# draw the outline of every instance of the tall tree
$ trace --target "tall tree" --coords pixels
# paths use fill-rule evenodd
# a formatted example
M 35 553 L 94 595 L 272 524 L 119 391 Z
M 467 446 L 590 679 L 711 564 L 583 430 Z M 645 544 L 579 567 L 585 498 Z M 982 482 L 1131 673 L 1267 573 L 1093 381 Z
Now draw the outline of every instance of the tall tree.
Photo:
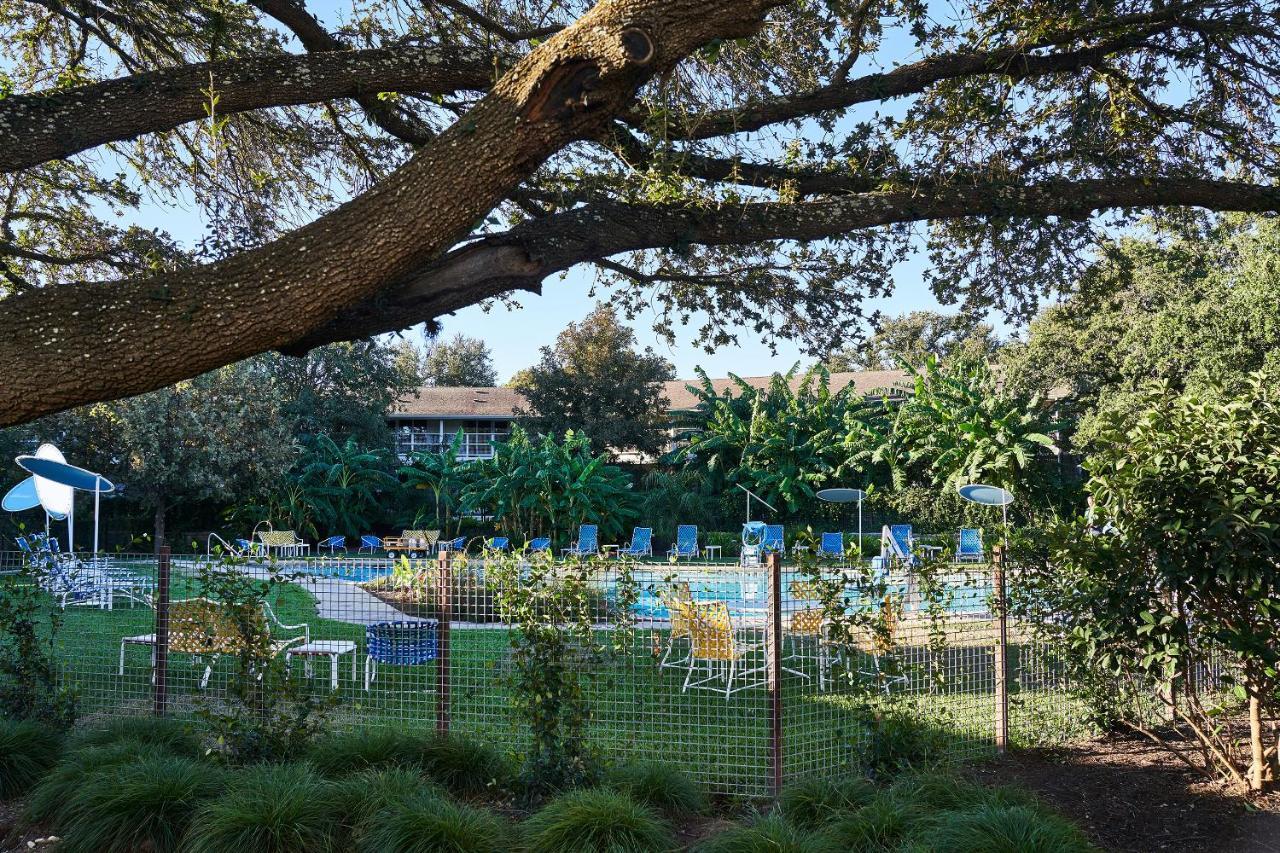
M 451 338 L 433 341 L 427 348 L 422 361 L 422 375 L 426 384 L 444 387 L 477 386 L 487 387 L 496 385 L 497 375 L 488 346 L 480 339 L 457 333 Z
M 652 311 L 663 331 L 703 310 L 698 339 L 713 347 L 738 333 L 796 336 L 815 352 L 827 352 L 859 316 L 862 298 L 885 295 L 891 265 L 919 247 L 911 235 L 926 233 L 931 285 L 942 299 L 1024 315 L 1087 261 L 1098 212 L 1113 222 L 1182 209 L 1280 211 L 1275 91 L 1280 80 L 1280 12 L 1270 0 L 1115 0 L 1065 7 L 1060 2 L 977 0 L 951 10 L 924 3 L 746 0 L 624 0 L 414 4 L 360 4 L 342 20 L 316 18 L 302 0 L 98 0 L 89 4 L 0 0 L 0 41 L 10 62 L 0 103 L 0 274 L 7 292 L 0 304 L 0 423 L 10 424 L 87 402 L 140 393 L 267 350 L 292 351 L 398 329 L 519 290 L 537 290 L 548 276 L 590 262 L 627 312 Z M 142 199 L 196 200 L 210 224 L 200 244 L 185 245 L 133 212 Z
M 864 341 L 844 346 L 826 359 L 826 367 L 833 372 L 894 369 L 902 362 L 920 368 L 931 355 L 945 362 L 953 357 L 971 361 L 984 359 L 993 354 L 997 347 L 992 327 L 974 314 L 948 314 L 921 310 L 887 319 L 878 324 L 874 334 Z
M 555 345 L 541 348 L 541 360 L 523 375 L 517 389 L 524 394 L 528 406 L 516 412 L 529 428 L 545 435 L 559 435 L 571 430 L 587 437 L 596 453 L 608 450 L 636 450 L 653 454 L 662 450 L 667 401 L 663 396 L 663 382 L 674 378 L 674 366 L 648 348 L 638 352 L 634 332 L 620 320 L 615 308 L 600 304 L 581 323 L 570 323 L 558 336 Z

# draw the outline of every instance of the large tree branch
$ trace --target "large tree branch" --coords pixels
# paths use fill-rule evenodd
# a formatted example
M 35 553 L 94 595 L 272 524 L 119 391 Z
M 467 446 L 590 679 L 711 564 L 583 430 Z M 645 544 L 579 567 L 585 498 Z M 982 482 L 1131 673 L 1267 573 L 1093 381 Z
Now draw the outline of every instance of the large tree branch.
M 1199 207 L 1221 211 L 1280 212 L 1280 188 L 1224 181 L 1146 177 L 1141 178 L 1052 181 L 1031 185 L 985 184 L 931 191 L 875 192 L 793 204 L 753 203 L 710 210 L 621 204 L 594 204 L 529 222 L 454 250 L 410 275 L 379 297 L 341 313 L 332 322 L 284 349 L 297 354 L 326 343 L 399 330 L 513 290 L 539 291 L 543 280 L 574 265 L 633 251 L 689 244 L 722 245 L 778 240 L 809 241 L 837 237 L 857 230 L 907 222 L 990 216 L 1085 218 L 1099 211 L 1118 208 Z
M 435 48 L 405 46 L 400 48 L 241 58 L 158 70 L 63 90 L 12 96 L 0 100 L 0 171 L 13 172 L 51 159 L 64 158 L 97 145 L 170 129 L 206 117 L 211 83 L 218 97 L 217 113 L 225 115 L 268 107 L 314 103 L 340 98 L 375 98 L 378 92 L 420 92 L 440 94 L 462 90 L 485 90 L 493 81 L 493 66 L 481 58 Z
M 1130 51 L 1145 44 L 1152 36 L 1176 28 L 1182 6 L 1143 18 L 1143 27 L 1084 47 L 1041 54 L 1031 53 L 1038 45 L 1018 45 L 982 52 L 960 52 L 928 57 L 884 73 L 876 73 L 834 83 L 807 92 L 760 101 L 740 107 L 666 119 L 661 127 L 666 138 L 695 140 L 758 130 L 772 124 L 805 118 L 823 112 L 920 93 L 939 82 L 977 75 L 1002 75 L 1015 80 L 1051 74 L 1074 72 L 1092 66 L 1114 54 Z M 638 109 L 625 116 L 627 122 L 637 128 L 645 128 L 649 117 Z M 1052 40 L 1060 41 L 1068 35 L 1064 33 Z
M 471 111 L 376 187 L 327 215 L 270 244 L 216 264 L 187 271 L 108 283 L 56 286 L 0 300 L 0 425 L 10 425 L 80 404 L 142 393 L 270 349 L 285 348 L 331 322 L 345 308 L 375 298 L 387 285 L 406 278 L 469 233 L 476 222 L 551 155 L 570 142 L 597 136 L 605 124 L 632 101 L 638 87 L 711 39 L 746 37 L 779 0 L 602 0 L 581 18 L 519 61 Z

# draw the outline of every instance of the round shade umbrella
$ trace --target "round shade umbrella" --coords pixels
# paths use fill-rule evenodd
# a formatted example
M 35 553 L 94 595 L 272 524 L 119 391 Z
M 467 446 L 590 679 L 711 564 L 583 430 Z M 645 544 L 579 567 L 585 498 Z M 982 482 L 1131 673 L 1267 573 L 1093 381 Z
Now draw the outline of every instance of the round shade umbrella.
M 40 500 L 35 488 L 35 477 L 28 477 L 11 488 L 4 496 L 0 503 L 0 507 L 9 512 L 20 512 L 40 506 Z
M 863 532 L 862 513 L 862 505 L 867 493 L 863 489 L 838 487 L 820 490 L 816 494 L 820 500 L 833 503 L 847 503 L 856 501 L 858 505 L 858 553 L 860 559 L 862 555 L 862 536 Z
M 19 456 L 16 460 L 17 464 L 34 475 L 35 489 L 41 503 L 51 515 L 62 514 L 68 518 L 68 551 L 74 548 L 74 528 L 73 499 L 74 490 L 93 491 L 95 496 L 94 531 L 94 554 L 98 549 L 98 515 L 100 495 L 115 490 L 114 484 L 101 475 L 68 463 L 58 449 L 50 444 L 44 444 L 32 455 Z

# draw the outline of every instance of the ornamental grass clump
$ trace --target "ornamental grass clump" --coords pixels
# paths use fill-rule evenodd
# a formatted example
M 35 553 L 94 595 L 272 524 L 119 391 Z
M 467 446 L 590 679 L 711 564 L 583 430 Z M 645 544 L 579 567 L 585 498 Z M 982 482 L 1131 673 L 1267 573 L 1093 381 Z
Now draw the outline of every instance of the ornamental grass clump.
M 796 827 L 779 815 L 770 815 L 757 818 L 749 823 L 716 833 L 696 848 L 697 853 L 842 853 L 846 848 L 839 847 L 825 834 L 812 832 Z
M 601 788 L 572 791 L 557 797 L 526 821 L 521 831 L 528 853 L 596 853 L 601 850 L 616 853 L 659 853 L 675 849 L 675 840 L 669 825 L 652 810 L 638 803 L 626 794 Z
M 82 730 L 72 735 L 68 742 L 68 750 L 105 746 L 127 741 L 160 747 L 174 755 L 196 758 L 201 756 L 204 750 L 200 737 L 189 723 L 171 718 L 143 717 L 125 717 L 112 720 L 100 726 Z
M 307 761 L 322 775 L 333 778 L 364 769 L 414 766 L 419 763 L 419 753 L 428 741 L 427 737 L 392 728 L 379 727 L 327 735 L 315 741 L 306 754 Z
M 832 820 L 823 831 L 826 837 L 840 850 L 890 850 L 909 838 L 914 831 L 929 819 L 929 811 L 924 805 L 903 801 L 887 792 L 880 792 L 865 805 L 852 813 Z
M 498 751 L 478 741 L 454 735 L 437 735 L 420 744 L 417 751 L 417 759 L 424 773 L 431 779 L 452 793 L 463 796 L 470 796 L 494 789 L 503 789 L 511 784 L 514 774 L 508 762 Z
M 62 749 L 63 738 L 59 732 L 49 726 L 33 721 L 13 721 L 0 719 L 0 799 L 15 797 L 25 793 L 56 764 Z
M 59 825 L 72 796 L 84 783 L 89 776 L 98 771 L 146 759 L 158 758 L 170 755 L 163 747 L 126 740 L 118 743 L 100 746 L 90 746 L 66 751 L 61 759 L 35 787 L 27 804 L 25 815 L 26 820 L 33 823 L 48 822 Z
M 141 850 L 165 853 L 178 850 L 189 822 L 199 806 L 222 791 L 224 777 L 221 769 L 201 761 L 168 755 L 154 755 L 120 765 L 101 767 L 86 774 L 61 811 L 58 829 L 64 839 L 58 849 L 67 853 L 130 853 Z
M 334 781 L 337 800 L 342 803 L 342 814 L 345 827 L 358 836 L 381 811 L 426 793 L 439 794 L 437 790 L 416 768 L 391 767 L 366 769 Z
M 670 765 L 644 762 L 622 764 L 611 768 L 606 775 L 606 784 L 609 788 L 627 794 L 635 801 L 671 816 L 704 813 L 708 806 L 707 796 L 701 787 L 685 773 Z
M 208 802 L 199 811 L 188 832 L 184 853 L 326 853 L 343 849 L 345 844 L 341 824 L 343 805 L 338 799 L 338 788 L 303 765 L 265 765 L 237 770 L 222 795 Z
M 509 827 L 500 817 L 478 808 L 452 802 L 439 794 L 421 793 L 380 810 L 358 838 L 356 849 L 363 853 L 504 853 L 512 849 Z
M 917 836 L 914 846 L 923 853 L 1034 853 L 1096 853 L 1097 849 L 1089 843 L 1078 829 L 1058 816 L 1032 807 L 985 804 L 965 810 L 943 813 Z
M 779 799 L 779 809 L 789 822 L 799 827 L 816 828 L 837 817 L 850 814 L 868 803 L 877 793 L 873 783 L 862 777 L 850 776 L 835 780 L 812 778 L 796 782 L 784 788 Z

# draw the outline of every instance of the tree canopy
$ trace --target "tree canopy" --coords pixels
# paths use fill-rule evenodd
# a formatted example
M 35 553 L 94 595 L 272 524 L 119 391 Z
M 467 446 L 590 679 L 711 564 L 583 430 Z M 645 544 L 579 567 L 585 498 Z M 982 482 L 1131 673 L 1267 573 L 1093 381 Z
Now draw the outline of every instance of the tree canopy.
M 1270 0 L 1110 0 L 1088 4 L 979 0 L 953 7 L 884 1 L 664 0 L 378 3 L 322 15 L 303 0 L 97 0 L 76 4 L 2 0 L 0 41 L 8 57 L 0 102 L 0 283 L 1 423 L 12 424 L 83 403 L 141 393 L 268 350 L 301 353 L 317 345 L 404 328 L 466 306 L 539 288 L 548 276 L 588 263 L 625 313 L 653 315 L 661 332 L 698 314 L 696 336 L 711 347 L 741 334 L 792 336 L 822 354 L 858 320 L 864 299 L 887 293 L 892 265 L 916 250 L 929 253 L 928 281 L 942 300 L 1029 317 L 1040 299 L 1075 280 L 1103 228 L 1147 215 L 1176 223 L 1191 208 L 1275 213 L 1280 207 L 1275 95 L 1280 67 L 1280 12 Z M 141 204 L 195 205 L 205 228 L 198 243 L 181 242 L 138 211 Z
M 945 314 L 933 311 L 920 310 L 884 319 L 877 324 L 874 333 L 865 340 L 844 346 L 827 357 L 825 365 L 831 372 L 894 369 L 904 362 L 913 367 L 922 367 L 930 356 L 946 361 L 954 357 L 968 361 L 984 359 L 994 353 L 998 346 L 993 327 L 972 313 Z
M 421 361 L 421 377 L 426 384 L 445 387 L 472 386 L 489 387 L 497 384 L 497 375 L 489 347 L 481 339 L 458 333 L 449 338 L 433 340 L 428 346 Z

